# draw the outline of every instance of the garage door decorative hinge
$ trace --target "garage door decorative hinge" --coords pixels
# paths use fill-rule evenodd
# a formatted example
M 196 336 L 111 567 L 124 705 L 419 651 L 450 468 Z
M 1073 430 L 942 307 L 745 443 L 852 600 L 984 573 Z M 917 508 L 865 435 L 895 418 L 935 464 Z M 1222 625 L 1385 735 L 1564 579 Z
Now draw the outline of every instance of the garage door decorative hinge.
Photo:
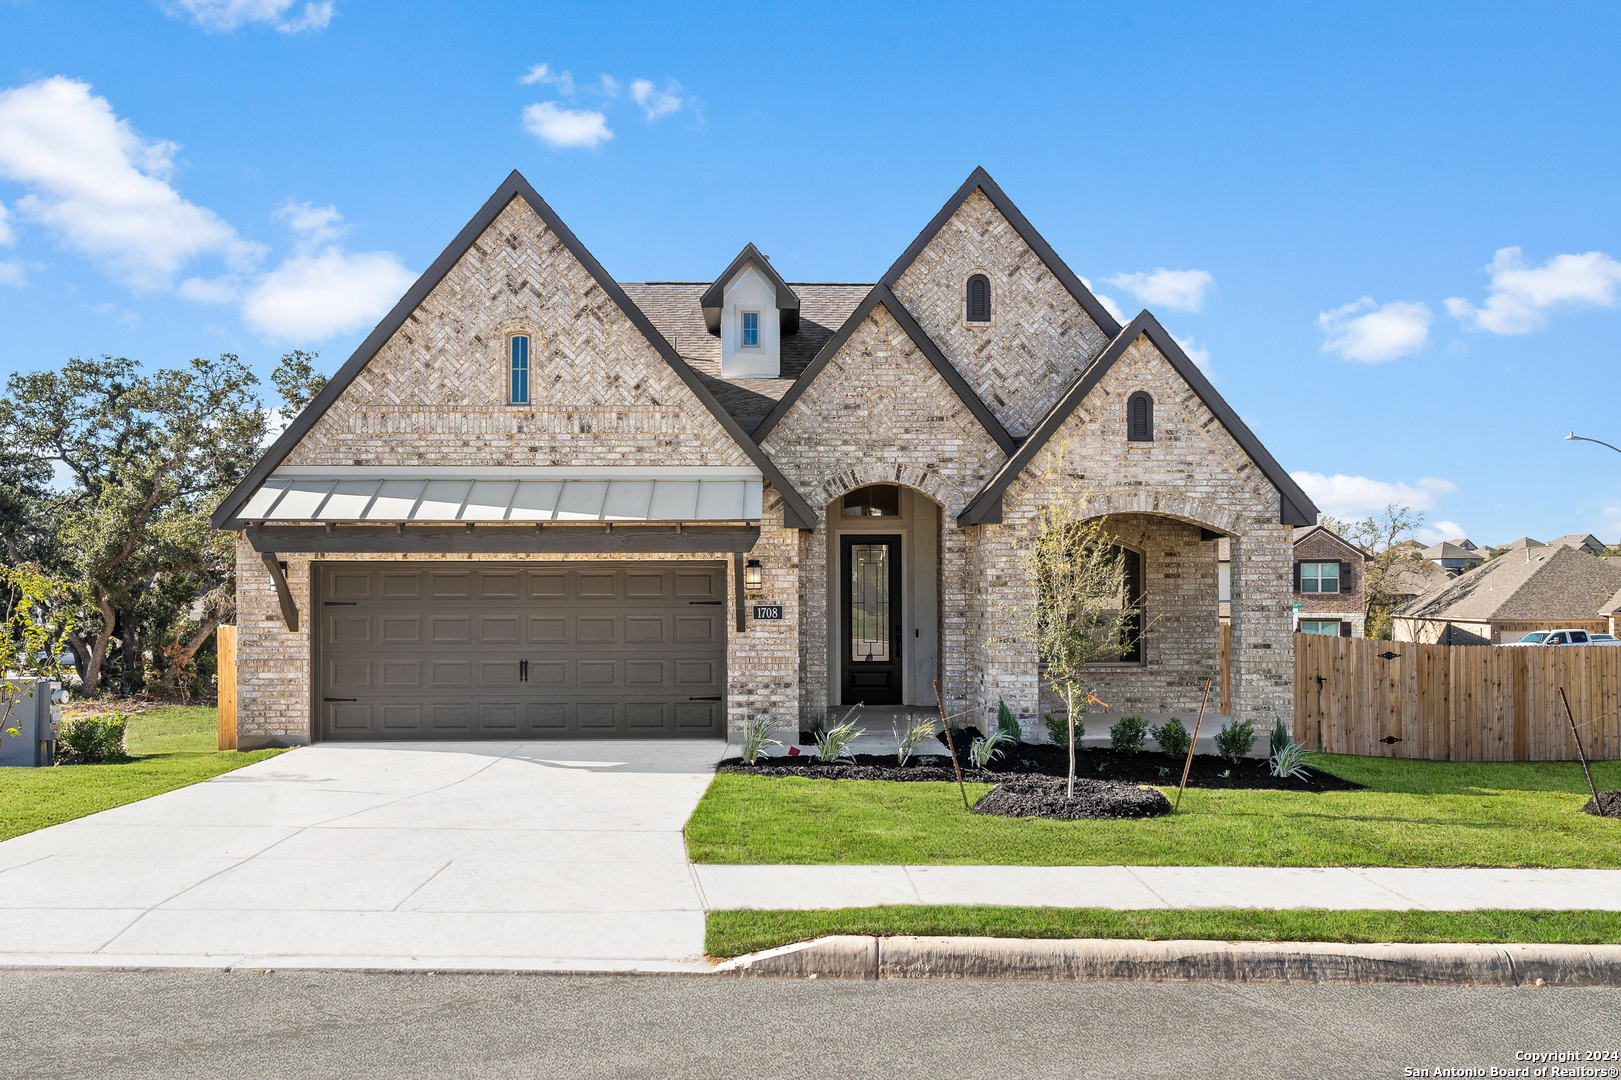
M 688 698 L 689 701 L 722 701 L 722 696 L 697 696 Z
M 322 702 L 356 702 L 358 698 L 332 697 L 324 697 Z
M 720 606 L 725 602 L 718 600 L 706 600 L 704 601 L 688 601 L 689 605 Z

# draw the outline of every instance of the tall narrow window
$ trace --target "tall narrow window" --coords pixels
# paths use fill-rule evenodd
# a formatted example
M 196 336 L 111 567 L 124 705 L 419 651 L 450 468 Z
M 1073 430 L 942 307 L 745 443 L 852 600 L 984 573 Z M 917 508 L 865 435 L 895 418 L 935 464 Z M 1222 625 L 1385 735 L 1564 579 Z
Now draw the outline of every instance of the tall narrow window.
M 510 340 L 510 402 L 516 404 L 527 404 L 529 400 L 529 337 L 525 335 L 514 335 Z
M 742 334 L 741 347 L 748 348 L 757 348 L 760 344 L 759 324 L 761 315 L 757 312 L 748 311 L 741 313 L 742 323 Z
M 1146 392 L 1137 392 L 1130 396 L 1127 405 L 1128 441 L 1153 441 L 1153 400 Z
M 990 290 L 988 280 L 984 275 L 977 274 L 970 277 L 967 284 L 967 322 L 987 323 L 991 322 L 991 309 Z

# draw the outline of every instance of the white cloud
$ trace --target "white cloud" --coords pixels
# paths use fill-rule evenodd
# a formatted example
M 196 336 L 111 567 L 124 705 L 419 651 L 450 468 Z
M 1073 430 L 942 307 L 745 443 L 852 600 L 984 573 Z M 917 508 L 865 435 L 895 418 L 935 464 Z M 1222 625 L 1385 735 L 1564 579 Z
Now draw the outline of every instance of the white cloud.
M 0 93 L 0 174 L 31 189 L 16 205 L 18 215 L 49 227 L 62 243 L 89 256 L 111 274 L 138 291 L 169 287 L 174 275 L 193 258 L 217 254 L 238 270 L 251 267 L 262 254 L 262 246 L 247 241 L 210 210 L 187 201 L 168 183 L 178 146 L 171 142 L 145 140 L 115 114 L 105 98 L 92 96 L 90 85 L 56 76 Z
M 1118 273 L 1104 280 L 1134 295 L 1147 306 L 1156 306 L 1178 311 L 1197 312 L 1201 309 L 1205 293 L 1214 285 L 1214 278 L 1209 272 L 1201 270 L 1169 270 L 1162 267 L 1150 273 L 1142 272 L 1130 274 Z
M 293 13 L 299 0 L 174 0 L 168 7 L 169 14 L 189 17 L 199 25 L 210 30 L 228 32 L 250 23 L 265 23 L 284 33 L 293 34 L 308 30 L 325 29 L 334 15 L 334 0 L 313 0 L 306 2 L 300 11 Z
M 1601 251 L 1557 255 L 1536 268 L 1527 264 L 1519 247 L 1500 248 L 1486 268 L 1491 275 L 1490 291 L 1483 307 L 1477 309 L 1463 298 L 1453 297 L 1445 301 L 1447 311 L 1467 328 L 1505 335 L 1522 334 L 1537 330 L 1545 324 L 1547 310 L 1563 305 L 1616 306 L 1616 286 L 1621 283 L 1621 264 Z
M 1112 298 L 1096 291 L 1089 279 L 1081 277 L 1081 281 L 1105 309 L 1115 320 L 1123 325 L 1129 322 L 1129 320 L 1116 301 Z
M 0 203 L 0 245 L 9 246 L 15 244 L 15 235 L 9 223 L 9 212 L 4 205 Z
M 1415 537 L 1421 542 L 1427 545 L 1431 545 L 1454 539 L 1467 538 L 1468 534 L 1461 524 L 1448 520 L 1444 520 L 1422 527 L 1415 532 Z
M 347 252 L 332 241 L 347 231 L 336 208 L 289 202 L 278 211 L 299 236 L 296 252 L 252 285 L 242 302 L 243 321 L 269 339 L 288 342 L 312 342 L 360 329 L 387 313 L 416 278 L 391 252 Z M 227 300 L 228 283 L 195 280 L 196 299 L 207 299 L 211 289 Z
M 1365 477 L 1337 474 L 1332 476 L 1304 471 L 1290 473 L 1323 513 L 1342 518 L 1361 517 L 1379 512 L 1392 503 L 1409 507 L 1414 510 L 1427 511 L 1434 509 L 1438 496 L 1456 492 L 1456 484 L 1442 478 L 1422 478 L 1414 484 L 1373 480 Z
M 600 93 L 607 97 L 616 97 L 621 87 L 617 79 L 607 74 L 601 75 L 598 89 Z
M 175 292 L 184 299 L 202 303 L 221 304 L 233 301 L 241 294 L 238 280 L 233 275 L 226 275 L 215 279 L 206 279 L 195 277 L 182 281 Z
M 1172 335 L 1176 342 L 1203 373 L 1208 378 L 1213 376 L 1210 360 L 1212 355 L 1207 347 L 1199 346 L 1194 338 L 1184 338 Z
M 518 81 L 523 85 L 549 84 L 558 86 L 558 92 L 566 96 L 571 96 L 576 92 L 572 75 L 567 71 L 556 73 L 551 71 L 548 64 L 542 63 L 533 65 Z
M 664 91 L 655 90 L 653 82 L 645 79 L 636 79 L 631 82 L 630 87 L 631 95 L 635 102 L 643 108 L 649 122 L 673 113 L 681 108 L 681 98 L 674 93 L 680 88 L 675 82 L 669 82 Z
M 24 268 L 22 263 L 10 262 L 0 262 L 0 285 L 23 287 L 26 283 Z
M 1374 363 L 1388 361 L 1418 351 L 1426 343 L 1432 314 L 1426 304 L 1410 302 L 1391 302 L 1380 306 L 1369 296 L 1319 315 L 1316 326 L 1328 337 L 1322 346 L 1323 353 L 1336 352 L 1346 359 Z
M 604 114 L 594 111 L 565 109 L 552 102 L 528 105 L 521 114 L 524 127 L 533 135 L 549 145 L 559 148 L 581 147 L 590 149 L 602 142 L 613 138 L 613 132 L 606 126 Z

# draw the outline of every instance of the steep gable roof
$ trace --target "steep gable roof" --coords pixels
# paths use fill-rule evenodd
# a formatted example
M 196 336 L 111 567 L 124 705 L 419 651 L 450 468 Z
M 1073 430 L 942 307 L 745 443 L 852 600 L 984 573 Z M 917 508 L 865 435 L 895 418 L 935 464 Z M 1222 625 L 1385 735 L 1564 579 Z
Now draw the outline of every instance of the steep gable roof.
M 1280 522 L 1297 526 L 1314 524 L 1319 511 L 1306 494 L 1278 463 L 1219 394 L 1171 336 L 1146 309 L 1119 333 L 1014 454 L 957 517 L 958 525 L 994 524 L 1001 520 L 1001 498 L 1008 487 L 1025 470 L 1107 372 L 1140 336 L 1146 336 L 1280 493 Z
M 981 166 L 976 169 L 882 277 L 879 283 L 892 289 L 908 268 L 977 188 L 983 193 L 1101 330 L 1112 339 L 1120 332 L 1121 327 Z
M 237 516 L 244 504 L 291 452 L 503 210 L 515 198 L 522 198 L 576 259 L 762 473 L 784 499 L 784 524 L 790 527 L 814 528 L 816 513 L 730 415 L 624 291 L 517 170 L 513 171 L 409 290 L 216 509 L 210 520 L 215 529 L 236 529 L 245 524 Z
M 874 285 L 865 299 L 850 315 L 836 334 L 824 345 L 815 358 L 755 430 L 753 437 L 762 444 L 819 374 L 832 360 L 866 318 L 880 305 L 885 308 L 1006 454 L 1012 455 L 1016 447 L 1013 438 L 885 284 Z
M 1336 532 L 1323 525 L 1311 525 L 1294 528 L 1292 536 L 1292 545 L 1297 546 L 1310 537 L 1320 533 L 1326 535 L 1345 547 L 1365 561 L 1371 560 L 1371 556 L 1357 545 L 1341 536 Z
M 780 314 L 782 334 L 791 335 L 798 331 L 800 298 L 772 267 L 769 260 L 750 241 L 699 299 L 708 331 L 711 335 L 719 335 L 726 283 L 746 265 L 752 265 L 772 286 L 775 292 L 775 304 Z

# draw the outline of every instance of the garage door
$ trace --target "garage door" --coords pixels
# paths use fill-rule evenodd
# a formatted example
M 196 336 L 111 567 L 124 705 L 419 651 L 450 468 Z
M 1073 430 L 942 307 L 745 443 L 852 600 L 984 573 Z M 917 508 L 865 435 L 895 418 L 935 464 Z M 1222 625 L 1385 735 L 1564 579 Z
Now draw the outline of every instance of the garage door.
M 724 731 L 725 564 L 688 562 L 557 564 L 378 563 L 322 564 L 318 580 L 317 694 L 322 738 L 332 740 L 575 738 L 715 736 Z

